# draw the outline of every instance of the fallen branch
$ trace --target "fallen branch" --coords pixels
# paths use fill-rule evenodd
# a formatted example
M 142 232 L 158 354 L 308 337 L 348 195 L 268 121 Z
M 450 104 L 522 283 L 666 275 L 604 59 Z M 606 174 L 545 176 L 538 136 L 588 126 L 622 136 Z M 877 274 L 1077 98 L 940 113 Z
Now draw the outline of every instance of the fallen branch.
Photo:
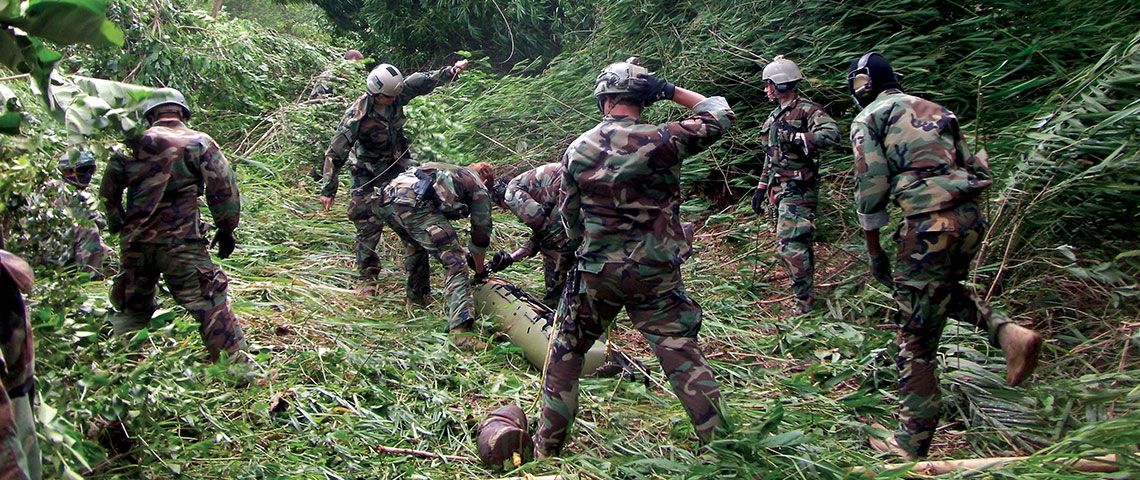
M 537 476 L 515 477 L 510 477 L 498 479 L 495 480 L 563 480 L 563 477 L 560 475 L 548 475 L 544 476 Z
M 480 461 L 477 458 L 464 456 L 447 455 L 418 450 L 393 447 L 379 445 L 374 447 L 381 452 L 399 454 L 405 454 L 428 458 L 438 458 L 447 461 L 455 461 L 476 462 Z
M 909 472 L 920 475 L 938 475 L 957 472 L 978 471 L 1000 467 L 1013 463 L 1024 461 L 1032 457 L 1020 456 L 1022 457 L 1001 457 L 936 461 L 924 461 L 915 463 Z M 1053 463 L 1063 463 L 1076 470 L 1086 472 L 1115 472 L 1119 470 L 1115 455 L 1110 454 L 1092 459 L 1058 460 Z M 882 471 L 904 468 L 912 464 L 904 463 L 898 464 L 886 464 L 870 467 L 856 467 L 852 469 L 852 473 L 861 473 L 871 477 Z

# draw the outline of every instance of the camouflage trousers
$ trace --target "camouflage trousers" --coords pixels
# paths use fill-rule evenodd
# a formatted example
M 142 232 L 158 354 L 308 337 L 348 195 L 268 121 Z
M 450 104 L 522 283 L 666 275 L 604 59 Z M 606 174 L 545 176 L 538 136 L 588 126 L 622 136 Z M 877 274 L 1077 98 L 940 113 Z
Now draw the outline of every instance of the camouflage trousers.
M 39 480 L 42 475 L 42 464 L 35 431 L 35 421 L 33 415 L 30 394 L 24 394 L 14 398 L 9 398 L 8 393 L 0 389 L 0 448 L 0 480 Z
M 815 231 L 816 201 L 789 195 L 779 199 L 777 203 L 777 219 L 776 234 L 779 242 L 778 252 L 787 267 L 799 313 L 806 313 L 810 311 L 814 302 L 813 284 L 814 264 L 813 240 Z
M 899 405 L 900 430 L 896 435 L 899 444 L 909 452 L 921 456 L 926 456 L 938 423 L 941 396 L 937 374 L 937 353 L 943 329 L 949 316 L 987 330 L 991 345 L 997 346 L 997 331 L 1008 319 L 1002 314 L 994 311 L 962 283 L 967 277 L 971 263 L 980 248 L 986 229 L 985 220 L 977 204 L 969 203 L 952 209 L 906 218 L 898 233 L 899 248 L 894 268 L 894 295 L 899 307 L 895 320 L 901 327 L 897 336 L 898 352 L 896 363 L 899 373 Z
M 545 283 L 545 295 L 542 302 L 552 308 L 557 308 L 565 286 L 568 272 L 572 266 L 575 259 L 574 253 L 556 250 L 542 249 L 544 275 Z
M 384 221 L 370 213 L 369 200 L 375 190 L 375 186 L 383 185 L 382 180 L 378 179 L 370 183 L 374 176 L 366 172 L 360 172 L 353 170 L 351 177 L 352 185 L 351 196 L 347 208 L 347 217 L 353 222 L 356 229 L 354 248 L 356 261 L 361 277 L 368 280 L 375 279 L 380 270 L 380 260 L 376 250 L 381 237 Z
M 430 294 L 430 275 L 429 254 L 441 263 L 446 273 L 445 292 L 447 297 L 448 329 L 454 329 L 462 325 L 470 325 L 474 320 L 474 304 L 471 294 L 468 268 L 466 260 L 467 251 L 460 244 L 458 235 L 448 220 L 429 206 L 417 208 L 396 204 L 381 205 L 374 201 L 374 216 L 384 219 L 403 241 L 406 250 L 404 268 L 408 275 L 406 295 L 408 299 L 415 301 L 425 299 Z
M 547 373 L 542 389 L 542 408 L 539 428 L 533 437 L 537 448 L 549 455 L 558 454 L 577 413 L 579 376 L 583 367 L 584 355 L 625 307 L 635 328 L 646 338 L 657 357 L 676 395 L 692 421 L 702 442 L 709 442 L 723 422 L 717 408 L 720 398 L 717 381 L 697 342 L 702 312 L 698 304 L 686 295 L 679 269 L 622 264 L 607 264 L 597 273 L 570 271 L 563 302 L 559 306 L 557 331 L 546 366 Z
M 76 227 L 74 238 L 72 246 L 75 266 L 79 271 L 88 273 L 97 279 L 103 277 L 103 267 L 105 255 L 109 252 L 109 248 L 103 243 L 100 232 L 97 228 Z
M 228 278 L 222 270 L 212 262 L 204 241 L 169 244 L 130 243 L 121 251 L 121 270 L 114 280 L 109 300 L 117 311 L 111 318 L 115 334 L 123 334 L 147 327 L 156 308 L 155 295 L 160 273 L 176 301 L 185 308 L 199 323 L 199 329 L 211 360 L 216 361 L 223 350 L 231 355 L 248 348 L 238 320 L 230 306 L 227 295 Z

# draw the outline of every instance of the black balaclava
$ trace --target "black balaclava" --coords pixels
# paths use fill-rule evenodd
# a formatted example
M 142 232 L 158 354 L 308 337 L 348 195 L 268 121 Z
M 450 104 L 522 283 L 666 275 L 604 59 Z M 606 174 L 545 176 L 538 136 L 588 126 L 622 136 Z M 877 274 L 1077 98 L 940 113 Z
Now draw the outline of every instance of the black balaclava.
M 889 63 L 882 55 L 876 52 L 871 52 L 852 62 L 847 78 L 848 91 L 861 107 L 865 107 L 877 97 L 879 93 L 889 89 L 901 89 L 898 76 Z M 870 76 L 870 90 L 861 95 L 856 95 L 854 84 L 855 76 L 863 72 Z

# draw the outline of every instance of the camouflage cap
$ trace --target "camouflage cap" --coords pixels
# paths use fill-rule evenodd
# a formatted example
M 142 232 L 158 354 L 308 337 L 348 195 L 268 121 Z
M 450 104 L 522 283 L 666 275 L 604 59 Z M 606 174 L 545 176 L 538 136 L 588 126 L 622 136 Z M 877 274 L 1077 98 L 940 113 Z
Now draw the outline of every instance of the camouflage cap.
M 67 173 L 84 166 L 95 166 L 96 163 L 94 155 L 88 148 L 70 148 L 58 158 L 57 168 L 62 172 Z

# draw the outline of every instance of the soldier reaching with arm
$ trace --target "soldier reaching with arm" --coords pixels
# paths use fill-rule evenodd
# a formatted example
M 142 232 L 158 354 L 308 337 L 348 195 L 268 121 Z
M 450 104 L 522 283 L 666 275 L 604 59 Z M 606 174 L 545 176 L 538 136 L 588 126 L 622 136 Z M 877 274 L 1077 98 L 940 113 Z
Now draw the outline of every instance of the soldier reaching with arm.
M 577 266 L 568 276 L 542 388 L 542 418 L 534 439 L 536 457 L 559 454 L 577 412 L 578 379 L 586 352 L 623 308 L 657 355 L 671 385 L 690 418 L 702 443 L 710 442 L 723 421 L 716 407 L 720 399 L 719 386 L 697 342 L 702 310 L 686 293 L 679 266 L 692 249 L 678 215 L 681 202 L 680 173 L 682 160 L 703 151 L 723 135 L 735 116 L 723 97 L 706 97 L 647 74 L 648 70 L 631 60 L 608 65 L 595 80 L 595 99 L 603 118 L 597 126 L 579 136 L 568 148 L 563 158 L 563 198 L 559 207 L 571 245 L 577 248 Z M 671 100 L 693 111 L 688 118 L 658 126 L 640 121 L 643 108 L 659 100 Z
M 558 208 L 564 170 L 561 163 L 550 163 L 518 175 L 512 179 L 503 176 L 492 186 L 488 186 L 495 203 L 513 213 L 532 230 L 532 235 L 525 244 L 510 253 L 500 250 L 493 255 L 490 265 L 491 272 L 503 271 L 515 262 L 541 252 L 543 256 L 544 275 L 546 290 L 543 302 L 552 308 L 556 308 L 566 281 L 566 276 L 574 260 L 574 252 L 570 247 Z
M 778 55 L 763 71 L 767 97 L 778 106 L 771 112 L 762 128 L 767 133 L 764 164 L 760 181 L 755 191 L 752 206 L 756 214 L 762 214 L 766 204 L 775 209 L 776 231 L 779 241 L 779 254 L 787 266 L 799 313 L 810 313 L 814 302 L 813 282 L 814 266 L 813 240 L 818 199 L 818 157 L 821 150 L 838 144 L 839 131 L 835 121 L 817 104 L 799 95 L 797 88 L 803 77 L 795 63 Z
M 337 193 L 341 168 L 348 162 L 351 181 L 351 198 L 348 205 L 348 217 L 356 226 L 355 254 L 361 278 L 365 280 L 374 280 L 379 271 L 379 259 L 375 250 L 382 231 L 381 220 L 370 215 L 367 197 L 377 188 L 383 186 L 414 164 L 404 129 L 407 119 L 403 108 L 412 98 L 429 93 L 440 85 L 453 81 L 467 68 L 467 60 L 460 60 L 453 65 L 439 70 L 415 73 L 405 79 L 394 66 L 387 64 L 378 65 L 367 77 L 367 92 L 348 108 L 340 122 L 325 154 L 320 200 L 326 211 L 333 205 Z
M 183 122 L 190 118 L 190 110 L 181 93 L 173 89 L 160 89 L 148 102 L 144 115 L 151 125 L 133 144 L 133 155 L 111 157 L 99 193 L 106 212 L 109 231 L 120 234 L 121 270 L 114 280 L 110 296 L 115 311 L 111 319 L 115 334 L 146 328 L 156 307 L 154 299 L 160 274 L 173 296 L 200 324 L 200 332 L 211 360 L 216 361 L 224 351 L 235 361 L 243 361 L 246 342 L 237 318 L 230 307 L 227 294 L 228 277 L 210 258 L 199 212 L 198 197 L 204 195 L 218 232 L 214 236 L 219 258 L 227 258 L 235 248 L 233 233 L 239 224 L 240 202 L 237 184 L 229 164 L 210 135 L 188 128 Z M 123 208 L 124 189 L 127 203 Z
M 939 343 L 948 315 L 987 330 L 990 344 L 1002 348 L 1006 358 L 1007 384 L 1018 385 L 1034 371 L 1042 339 L 1039 334 L 1009 321 L 962 284 L 985 235 L 986 223 L 977 199 L 992 182 L 986 158 L 969 152 L 955 115 L 939 104 L 902 92 L 897 75 L 883 56 L 873 51 L 852 62 L 847 79 L 849 90 L 862 109 L 851 125 L 851 144 L 854 152 L 855 196 L 857 213 L 864 232 L 873 277 L 892 290 L 898 309 L 894 315 L 898 324 L 899 430 L 886 442 L 872 441 L 873 448 L 891 451 L 909 460 L 926 456 L 939 420 L 940 396 L 936 368 Z M 897 234 L 899 245 L 893 268 L 880 243 L 879 230 L 889 222 L 887 207 L 891 200 L 901 208 L 903 218 Z

